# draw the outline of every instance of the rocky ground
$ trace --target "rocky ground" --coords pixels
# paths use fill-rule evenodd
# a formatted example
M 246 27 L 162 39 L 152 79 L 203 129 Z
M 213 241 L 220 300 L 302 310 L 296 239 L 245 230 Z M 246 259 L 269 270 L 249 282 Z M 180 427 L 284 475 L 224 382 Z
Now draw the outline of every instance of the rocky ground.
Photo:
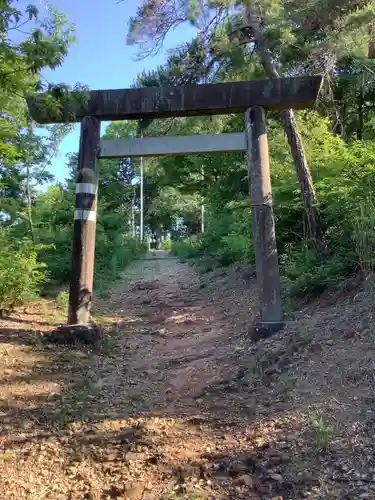
M 0 322 L 0 498 L 9 499 L 185 499 L 292 499 L 347 500 L 375 498 L 375 336 L 373 292 L 367 287 L 359 287 L 300 306 L 290 317 L 284 331 L 267 340 L 252 343 L 247 332 L 254 307 L 254 283 L 249 275 L 238 270 L 200 276 L 190 267 L 168 257 L 158 255 L 134 264 L 129 270 L 124 282 L 107 301 L 97 304 L 95 314 L 105 333 L 99 349 L 92 351 L 82 346 L 66 347 L 44 344 L 43 335 L 54 327 L 60 318 L 52 314 L 51 304 L 32 306 Z

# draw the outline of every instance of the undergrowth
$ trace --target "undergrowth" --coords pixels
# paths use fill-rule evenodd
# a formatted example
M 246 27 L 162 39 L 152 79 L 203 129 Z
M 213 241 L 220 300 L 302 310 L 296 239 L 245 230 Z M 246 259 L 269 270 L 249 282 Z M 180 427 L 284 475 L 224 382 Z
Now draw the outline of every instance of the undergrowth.
M 325 139 L 336 155 L 322 156 L 319 164 L 319 151 L 314 150 L 315 157 L 311 161 L 320 208 L 327 231 L 329 254 L 326 258 L 319 257 L 306 239 L 303 221 L 304 215 L 293 171 L 289 165 L 281 164 L 273 158 L 272 167 L 276 233 L 280 264 L 285 288 L 289 296 L 316 295 L 326 289 L 339 287 L 346 278 L 360 271 L 366 274 L 373 273 L 375 262 L 375 209 L 372 192 L 375 187 L 375 143 L 368 144 L 356 143 L 346 145 L 327 131 Z M 246 265 L 255 263 L 254 247 L 252 243 L 250 203 L 247 195 L 225 202 L 217 197 L 206 207 L 207 217 L 205 234 L 173 242 L 172 252 L 182 260 L 196 263 L 202 270 L 234 264 Z
M 36 298 L 42 286 L 47 281 L 46 265 L 37 261 L 37 249 L 29 240 L 22 240 L 16 243 L 9 238 L 9 232 L 5 230 L 0 233 L 0 313 L 3 314 L 26 302 L 30 301 Z
M 12 310 L 16 307 L 36 299 L 44 289 L 54 290 L 58 286 L 69 282 L 71 270 L 71 247 L 72 231 L 63 229 L 59 231 L 46 231 L 38 233 L 38 243 L 36 244 L 26 237 L 18 239 L 17 234 L 21 228 L 6 227 L 0 229 L 0 312 L 4 313 Z M 125 233 L 125 228 L 118 225 L 109 227 L 102 223 L 98 228 L 96 242 L 94 282 L 94 288 L 96 296 L 102 296 L 106 294 L 116 280 L 120 278 L 123 271 L 130 262 L 146 251 L 145 247 Z M 62 310 L 67 309 L 68 293 L 63 291 L 57 294 L 57 307 Z

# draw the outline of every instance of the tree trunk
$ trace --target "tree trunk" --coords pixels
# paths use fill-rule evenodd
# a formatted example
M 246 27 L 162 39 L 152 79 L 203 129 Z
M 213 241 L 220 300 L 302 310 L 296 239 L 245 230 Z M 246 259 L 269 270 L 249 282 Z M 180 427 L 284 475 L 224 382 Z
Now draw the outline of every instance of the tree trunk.
M 362 140 L 363 138 L 364 118 L 364 113 L 363 109 L 364 105 L 363 91 L 363 87 L 361 85 L 360 95 L 359 93 L 358 100 L 358 117 L 357 136 L 357 140 Z
M 300 186 L 301 197 L 305 211 L 306 223 L 308 233 L 307 235 L 318 254 L 323 256 L 327 254 L 327 245 L 324 228 L 318 206 L 316 194 L 304 151 L 302 141 L 298 131 L 293 109 L 288 109 L 281 112 L 281 117 L 284 130 L 290 147 L 297 176 Z M 269 78 L 279 78 L 280 76 L 273 61 L 272 54 L 265 44 L 263 34 L 260 27 L 260 17 L 248 8 L 247 11 L 247 20 L 252 29 L 253 40 L 256 43 L 261 62 L 266 73 Z
M 162 241 L 162 227 L 158 227 L 156 231 L 156 249 L 159 250 L 161 249 Z
M 201 233 L 203 234 L 205 231 L 205 211 L 204 198 L 201 207 Z M 204 167 L 202 166 L 201 168 L 201 172 L 202 182 L 204 181 Z
M 317 199 L 311 175 L 304 152 L 301 138 L 298 132 L 293 110 L 289 109 L 281 111 L 281 116 L 285 133 L 289 143 L 300 188 L 301 197 L 303 204 L 305 213 L 307 230 L 307 236 L 311 241 L 316 251 L 321 255 L 327 255 L 327 246 L 323 224 L 317 204 Z
M 29 229 L 33 244 L 37 243 L 36 242 L 36 241 L 33 222 L 32 215 L 32 204 L 31 183 L 30 168 L 27 164 L 26 170 L 27 174 L 26 182 L 27 182 L 26 190 L 27 188 L 27 199 L 28 219 Z
M 131 222 L 132 236 L 134 239 L 136 235 L 135 224 L 135 192 L 134 190 L 131 202 Z

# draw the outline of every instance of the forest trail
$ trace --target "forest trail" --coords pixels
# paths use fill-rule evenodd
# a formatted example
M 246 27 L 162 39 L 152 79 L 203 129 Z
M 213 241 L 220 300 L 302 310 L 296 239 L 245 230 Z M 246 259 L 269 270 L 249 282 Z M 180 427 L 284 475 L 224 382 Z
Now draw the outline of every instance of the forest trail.
M 159 252 L 129 266 L 124 283 L 115 290 L 110 299 L 97 305 L 96 316 L 103 324 L 105 337 L 99 351 L 92 352 L 82 347 L 65 348 L 42 344 L 40 333 L 52 327 L 41 320 L 41 311 L 31 310 L 0 323 L 0 426 L 0 499 L 62 499 L 216 499 L 369 499 L 375 496 L 375 465 L 374 456 L 375 409 L 372 388 L 375 356 L 372 330 L 366 334 L 358 322 L 366 315 L 363 291 L 356 292 L 354 305 L 350 293 L 329 305 L 306 306 L 297 313 L 286 330 L 271 339 L 252 344 L 247 333 L 253 302 L 253 283 L 240 269 L 200 276 L 190 267 L 163 253 Z

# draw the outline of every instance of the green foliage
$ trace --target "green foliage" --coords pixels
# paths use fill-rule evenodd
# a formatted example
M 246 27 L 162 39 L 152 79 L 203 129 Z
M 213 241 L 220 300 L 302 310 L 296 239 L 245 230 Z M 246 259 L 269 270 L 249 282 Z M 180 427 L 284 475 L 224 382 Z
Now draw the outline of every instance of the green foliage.
M 162 249 L 165 251 L 170 252 L 172 249 L 172 242 L 169 238 L 168 240 L 165 240 L 162 245 Z
M 39 252 L 39 258 L 47 265 L 50 279 L 56 283 L 65 283 L 70 280 L 71 272 L 71 251 L 73 226 L 72 215 L 74 208 L 74 184 L 70 183 L 68 189 L 64 189 L 60 186 L 55 186 L 48 189 L 46 193 L 42 193 L 37 196 L 33 208 L 33 216 L 36 239 L 43 244 Z M 98 211 L 97 232 L 96 239 L 94 284 L 95 290 L 99 293 L 104 293 L 113 282 L 119 277 L 121 272 L 131 260 L 144 251 L 144 247 L 137 241 L 128 235 L 129 223 L 120 206 L 123 199 L 123 194 L 119 189 L 120 195 L 112 196 L 117 189 L 112 178 L 106 185 L 109 194 L 102 193 Z M 22 224 L 12 227 L 13 236 L 24 230 Z M 103 164 L 102 178 L 106 180 L 106 166 Z M 106 212 L 107 203 L 111 206 L 113 211 Z
M 355 247 L 355 251 L 360 268 L 364 273 L 366 275 L 374 274 L 375 268 L 375 208 L 372 196 L 360 202 L 357 215 L 353 221 L 353 238 Z
M 275 217 L 280 263 L 287 287 L 292 295 L 319 293 L 326 287 L 337 286 L 347 275 L 358 271 L 373 272 L 375 265 L 375 208 L 371 200 L 375 187 L 375 144 L 372 140 L 375 121 L 375 67 L 366 52 L 374 16 L 373 2 L 369 0 L 340 0 L 339 4 L 325 0 L 313 0 L 308 6 L 296 0 L 251 2 L 260 15 L 263 49 L 269 50 L 280 74 L 324 73 L 326 85 L 315 110 L 296 113 L 302 139 L 324 220 L 330 253 L 325 259 L 316 256 L 306 238 L 305 214 L 293 166 L 293 160 L 278 114 L 268 112 L 269 141 Z M 19 11 L 17 1 L 5 0 L 0 6 L 0 235 L 3 239 L 0 282 L 3 308 L 11 308 L 36 294 L 46 275 L 36 262 L 47 264 L 49 280 L 65 283 L 70 280 L 72 220 L 77 157 L 73 153 L 68 162 L 70 176 L 66 183 L 53 186 L 44 193 L 37 192 L 41 184 L 52 180 L 47 171 L 51 158 L 69 128 L 65 126 L 46 127 L 42 134 L 36 131 L 28 116 L 26 100 L 37 110 L 39 105 L 58 115 L 71 112 L 72 99 L 87 99 L 85 88 L 77 84 L 75 98 L 64 85 L 44 84 L 41 70 L 61 66 L 74 39 L 74 26 L 69 25 L 65 16 L 51 7 L 45 19 L 40 19 L 34 5 Z M 206 269 L 234 264 L 254 263 L 248 183 L 248 168 L 244 154 L 147 159 L 143 163 L 145 229 L 159 241 L 163 232 L 170 231 L 175 239 L 163 245 L 184 260 L 192 259 Z M 186 84 L 214 81 L 264 78 L 267 70 L 258 39 L 249 36 L 239 44 L 240 33 L 235 28 L 244 21 L 247 3 L 228 0 L 181 0 L 161 2 L 143 0 L 130 24 L 128 43 L 138 43 L 151 52 L 160 49 L 166 35 L 173 27 L 185 22 L 197 28 L 197 37 L 169 54 L 167 64 L 139 75 L 134 87 Z M 146 249 L 128 234 L 138 231 L 140 221 L 140 159 L 102 160 L 95 261 L 95 290 L 102 294 L 130 261 Z M 105 134 L 106 140 L 141 136 L 212 134 L 243 131 L 243 116 L 231 115 L 109 124 Z M 13 31 L 31 22 L 32 30 L 17 43 L 12 37 Z M 47 89 L 47 96 L 30 98 L 33 93 Z M 206 231 L 199 235 L 202 221 Z M 62 305 L 66 297 L 57 299 Z
M 121 227 L 117 227 L 108 232 L 100 231 L 97 236 L 97 240 L 95 261 L 94 284 L 96 292 L 101 295 L 106 293 L 111 285 L 113 285 L 114 281 L 120 277 L 121 273 L 129 263 L 146 250 L 138 241 L 123 233 L 116 231 L 121 231 Z
M 56 68 L 62 64 L 74 40 L 74 26 L 69 23 L 66 16 L 51 6 L 47 6 L 47 15 L 42 19 L 35 5 L 20 5 L 16 0 L 5 0 L 0 3 L 0 226 L 1 247 L 0 298 L 0 309 L 10 309 L 34 297 L 46 279 L 58 273 L 68 275 L 67 271 L 71 242 L 66 243 L 71 237 L 71 210 L 72 204 L 68 202 L 64 206 L 65 199 L 58 189 L 53 193 L 57 200 L 47 202 L 46 195 L 37 194 L 39 186 L 54 179 L 48 169 L 60 143 L 71 127 L 63 125 L 56 125 L 37 128 L 29 117 L 27 103 L 32 95 L 42 90 L 48 91 L 45 106 L 70 110 L 66 101 L 68 87 L 45 82 L 42 76 L 43 70 Z M 41 264 L 61 242 L 64 250 L 56 260 L 51 259 L 48 273 Z M 43 210 L 39 214 L 36 208 L 36 201 L 39 196 L 46 203 L 39 205 Z M 49 208 L 54 208 L 56 213 L 51 213 Z M 77 93 L 79 100 L 82 95 Z
M 332 426 L 327 420 L 321 411 L 310 412 L 309 421 L 315 443 L 318 450 L 325 452 L 327 451 L 331 443 L 334 436 L 334 430 Z
M 31 242 L 27 240 L 21 240 L 18 244 L 9 237 L 9 231 L 2 229 L 0 231 L 0 311 L 3 312 L 9 311 L 26 302 L 35 299 L 42 285 L 46 279 L 45 265 L 38 262 L 37 255 L 37 250 Z
M 277 237 L 281 268 L 285 285 L 291 295 L 318 294 L 328 287 L 338 287 L 347 276 L 359 271 L 370 273 L 375 269 L 375 208 L 371 198 L 375 187 L 375 142 L 352 142 L 348 144 L 330 131 L 330 121 L 310 111 L 297 114 L 303 136 L 305 149 L 308 157 L 320 202 L 329 240 L 330 255 L 325 259 L 320 259 L 305 241 L 303 210 L 289 152 L 280 126 L 275 120 L 269 119 L 269 141 Z M 254 249 L 252 244 L 250 203 L 247 192 L 245 161 L 239 170 L 245 178 L 245 183 L 237 173 L 230 170 L 233 160 L 229 157 L 221 156 L 221 171 L 217 170 L 218 177 L 217 182 L 212 177 L 210 188 L 205 191 L 207 219 L 205 233 L 197 237 L 173 243 L 172 252 L 184 260 L 208 263 L 212 267 L 229 265 L 233 263 L 246 264 L 255 262 Z
M 60 291 L 56 298 L 56 304 L 57 308 L 65 312 L 68 310 L 69 302 L 69 293 L 65 291 Z
M 289 292 L 293 296 L 301 296 L 320 293 L 328 287 L 334 288 L 340 284 L 348 273 L 352 268 L 354 256 L 344 252 L 340 248 L 325 260 L 318 258 L 314 252 L 304 244 L 285 252 L 281 257 L 281 264 L 286 286 Z
M 25 274 L 24 281 L 31 274 L 25 267 L 37 261 L 45 264 L 49 281 L 55 284 L 68 283 L 71 277 L 71 256 L 75 191 L 76 155 L 72 155 L 68 161 L 70 177 L 65 184 L 58 184 L 49 188 L 43 193 L 36 190 L 36 183 L 45 181 L 44 171 L 35 163 L 36 167 L 31 172 L 29 163 L 25 171 L 29 175 L 25 177 L 19 168 L 4 170 L 2 193 L 6 196 L 0 197 L 1 207 L 4 213 L 2 224 L 6 228 L 11 248 L 15 247 L 15 242 L 22 241 L 26 238 L 29 242 L 12 262 L 12 267 L 8 266 L 11 250 L 3 249 L 8 252 L 4 262 L 12 271 L 9 275 L 6 267 L 0 277 L 0 286 L 11 295 L 9 307 L 25 301 L 37 293 L 37 285 L 41 284 L 38 274 L 34 273 L 36 286 L 32 287 L 32 280 L 24 283 L 18 279 L 10 284 L 9 277 Z M 94 285 L 95 293 L 105 293 L 128 263 L 146 249 L 129 236 L 130 223 L 129 218 L 129 203 L 132 199 L 133 189 L 130 184 L 133 174 L 132 165 L 122 161 L 103 161 L 101 165 L 101 186 L 98 213 Z M 39 144 L 30 135 L 26 150 L 29 159 L 38 154 Z M 66 296 L 62 295 L 56 300 L 61 307 L 65 307 Z M 115 134 L 118 127 L 109 127 L 108 134 Z M 28 188 L 25 193 L 22 184 L 26 182 Z M 27 204 L 24 197 L 29 194 Z M 26 260 L 29 252 L 30 262 Z M 34 245 L 28 240 L 33 239 Z
M 29 120 L 26 99 L 35 92 L 41 89 L 50 90 L 47 104 L 53 107 L 59 106 L 58 96 L 53 94 L 60 86 L 45 84 L 41 76 L 41 71 L 47 68 L 54 69 L 62 64 L 67 54 L 69 46 L 74 42 L 74 27 L 68 23 L 67 18 L 53 7 L 48 7 L 48 14 L 46 18 L 39 19 L 38 9 L 32 5 L 26 6 L 24 13 L 19 8 L 18 2 L 11 0 L 1 1 L 0 8 L 0 107 L 2 111 L 0 119 L 0 157 L 1 165 L 12 165 L 24 162 L 30 163 L 30 153 L 35 163 L 36 157 L 42 162 L 41 156 L 47 157 L 50 152 L 48 141 L 35 134 Z M 30 141 L 24 138 L 30 138 L 39 143 L 30 148 Z M 56 130 L 56 127 L 48 127 L 49 132 Z M 52 138 L 52 142 L 58 142 L 56 136 Z M 14 37 L 16 31 L 18 36 Z
M 186 262 L 187 260 L 195 258 L 200 255 L 200 249 L 199 240 L 195 237 L 189 237 L 187 238 L 173 241 L 172 244 L 171 253 L 179 258 L 182 262 Z
M 204 234 L 200 236 L 196 249 L 196 255 L 205 260 L 209 260 L 214 262 L 219 266 L 227 266 L 233 263 L 247 264 L 254 261 L 254 250 L 251 241 L 251 224 L 249 218 L 249 200 L 241 202 L 230 202 L 222 206 L 218 206 L 212 205 L 207 212 L 208 223 Z
M 320 73 L 325 75 L 325 84 L 319 96 L 318 112 L 298 113 L 299 129 L 317 193 L 316 209 L 323 215 L 330 254 L 324 259 L 317 257 L 309 244 L 304 211 L 301 201 L 301 188 L 296 182 L 292 157 L 279 120 L 275 114 L 268 114 L 271 167 L 278 248 L 285 281 L 293 294 L 317 293 L 329 286 L 337 286 L 347 275 L 360 270 L 372 273 L 373 267 L 375 219 L 371 195 L 375 186 L 373 130 L 375 119 L 375 95 L 374 62 L 367 57 L 369 37 L 373 36 L 374 4 L 371 0 L 342 0 L 335 2 L 324 0 L 313 0 L 307 5 L 295 0 L 236 2 L 230 0 L 157 2 L 142 0 L 129 28 L 129 44 L 139 43 L 141 51 L 157 52 L 168 32 L 182 23 L 189 23 L 197 28 L 197 35 L 192 41 L 176 48 L 164 66 L 151 73 L 141 75 L 140 81 L 146 84 L 176 84 L 242 79 L 258 79 L 270 73 L 270 64 L 280 75 Z M 176 185 L 181 193 L 198 194 L 204 199 L 207 217 L 204 235 L 174 243 L 173 251 L 184 259 L 192 258 L 210 262 L 214 265 L 228 265 L 234 262 L 246 263 L 254 260 L 247 193 L 247 167 L 242 155 L 233 155 L 230 159 L 222 155 L 158 160 L 155 167 L 164 171 L 163 186 Z M 171 134 L 216 133 L 243 130 L 243 124 L 238 117 L 200 118 L 178 120 L 172 127 Z M 250 23 L 252 28 L 241 32 L 238 27 Z
M 169 228 L 181 218 L 186 221 L 194 219 L 199 214 L 200 206 L 200 201 L 199 196 L 186 194 L 184 196 L 177 188 L 170 186 L 165 187 L 161 187 L 156 195 L 149 204 L 146 221 L 147 219 L 152 227 L 156 227 L 159 225 L 167 229 Z

